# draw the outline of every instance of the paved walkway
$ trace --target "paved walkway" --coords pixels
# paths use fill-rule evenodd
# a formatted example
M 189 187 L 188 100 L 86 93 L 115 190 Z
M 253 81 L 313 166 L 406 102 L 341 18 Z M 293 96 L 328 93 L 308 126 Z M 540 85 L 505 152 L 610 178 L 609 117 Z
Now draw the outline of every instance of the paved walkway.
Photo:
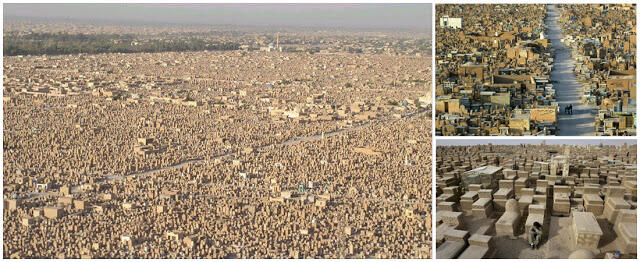
M 560 110 L 558 117 L 558 130 L 557 135 L 562 136 L 595 136 L 594 123 L 596 109 L 595 106 L 583 104 L 580 100 L 583 92 L 582 85 L 573 73 L 574 62 L 571 56 L 571 49 L 559 41 L 562 39 L 562 33 L 560 27 L 557 23 L 560 14 L 555 5 L 549 5 L 545 22 L 547 26 L 547 34 L 556 53 L 554 60 L 554 66 L 549 79 L 553 81 L 556 92 L 556 99 L 559 104 Z M 564 114 L 564 106 L 573 105 L 573 115 Z

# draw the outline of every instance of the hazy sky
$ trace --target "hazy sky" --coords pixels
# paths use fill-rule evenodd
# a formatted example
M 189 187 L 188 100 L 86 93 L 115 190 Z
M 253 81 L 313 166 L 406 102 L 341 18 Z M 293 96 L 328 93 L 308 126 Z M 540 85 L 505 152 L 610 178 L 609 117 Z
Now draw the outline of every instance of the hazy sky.
M 489 143 L 496 145 L 508 145 L 531 144 L 540 144 L 543 139 L 494 139 L 466 139 L 462 140 L 444 139 L 438 138 L 436 144 L 437 146 L 462 145 L 485 145 Z M 546 144 L 550 145 L 555 144 L 566 145 L 584 145 L 588 144 L 597 145 L 601 143 L 604 145 L 623 145 L 625 142 L 629 145 L 637 144 L 635 139 L 546 139 Z
M 384 28 L 431 29 L 431 4 L 225 4 L 216 4 L 4 4 L 4 17 L 24 17 L 102 20 L 118 22 L 178 23 L 224 25 L 263 25 L 359 28 Z

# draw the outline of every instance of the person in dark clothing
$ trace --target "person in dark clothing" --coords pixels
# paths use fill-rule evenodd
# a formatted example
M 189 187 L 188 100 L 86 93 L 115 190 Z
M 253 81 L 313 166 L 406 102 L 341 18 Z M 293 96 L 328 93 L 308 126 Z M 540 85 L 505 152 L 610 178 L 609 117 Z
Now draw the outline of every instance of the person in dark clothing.
M 539 246 L 542 236 L 542 226 L 539 222 L 534 222 L 534 223 L 530 230 L 529 229 L 528 240 L 530 245 L 532 249 L 537 249 Z

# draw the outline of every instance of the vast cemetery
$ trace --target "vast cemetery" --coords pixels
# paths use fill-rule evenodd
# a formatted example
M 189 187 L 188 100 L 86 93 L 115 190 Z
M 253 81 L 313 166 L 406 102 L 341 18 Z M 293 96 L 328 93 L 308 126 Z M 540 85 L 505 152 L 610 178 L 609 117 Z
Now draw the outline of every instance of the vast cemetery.
M 527 144 L 515 145 L 499 145 L 487 140 L 484 145 L 464 146 L 437 145 L 436 162 L 437 182 L 436 197 L 436 258 L 557 258 L 637 258 L 637 147 L 634 140 L 628 140 L 633 143 L 615 146 L 611 145 L 572 145 L 568 140 L 566 145 Z M 531 248 L 528 243 L 528 235 L 535 221 L 542 225 L 542 237 L 539 248 Z
M 4 56 L 3 95 L 4 122 L 3 173 L 3 258 L 431 258 L 431 122 L 430 99 L 431 59 L 380 44 L 379 40 L 362 37 L 329 39 L 320 52 L 283 50 L 275 40 L 284 41 L 295 34 L 274 35 L 261 47 L 259 42 L 249 42 L 257 47 L 223 51 L 214 50 L 174 52 Z M 343 46 L 366 48 L 366 41 L 383 52 L 344 52 Z
M 436 4 L 436 91 L 435 108 L 437 116 L 435 135 L 450 136 L 541 136 L 550 135 L 573 136 L 628 136 L 636 134 L 636 34 L 636 6 L 632 4 L 574 5 L 514 4 Z

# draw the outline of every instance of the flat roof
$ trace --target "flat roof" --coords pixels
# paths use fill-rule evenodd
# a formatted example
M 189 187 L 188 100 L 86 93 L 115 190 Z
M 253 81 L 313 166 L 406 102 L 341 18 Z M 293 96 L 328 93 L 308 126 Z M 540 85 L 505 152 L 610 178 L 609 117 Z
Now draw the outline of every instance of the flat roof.
M 476 173 L 489 174 L 493 174 L 503 169 L 501 168 L 503 167 L 491 166 L 484 166 L 468 171 L 464 172 L 466 173 L 470 173 L 471 172 Z

